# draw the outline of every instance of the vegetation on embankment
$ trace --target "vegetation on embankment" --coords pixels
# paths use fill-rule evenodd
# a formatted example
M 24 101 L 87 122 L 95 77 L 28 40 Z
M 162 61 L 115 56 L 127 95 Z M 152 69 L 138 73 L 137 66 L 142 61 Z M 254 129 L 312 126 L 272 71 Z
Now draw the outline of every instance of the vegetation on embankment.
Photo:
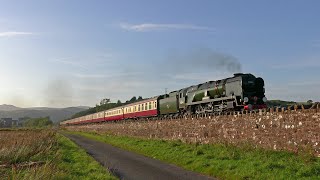
M 72 141 L 61 135 L 57 134 L 53 131 L 48 129 L 44 130 L 27 130 L 0 130 L 0 179 L 116 179 L 97 162 L 91 157 L 86 154 L 87 153 L 72 142 Z
M 34 127 L 39 128 L 51 126 L 53 125 L 53 123 L 50 119 L 49 117 L 42 117 L 38 118 L 30 118 L 26 120 L 23 124 L 23 127 L 27 127 L 32 128 Z
M 100 134 L 84 132 L 67 132 L 69 133 L 81 135 L 91 139 L 97 140 L 103 142 L 125 149 L 132 151 L 157 159 L 170 163 L 175 164 L 189 170 L 216 177 L 220 179 L 299 179 L 304 178 L 309 179 L 316 179 L 320 177 L 320 159 L 308 154 L 296 154 L 284 151 L 280 152 L 260 149 L 256 149 L 248 145 L 244 145 L 241 147 L 237 147 L 230 145 L 217 144 L 213 145 L 191 144 L 187 144 L 180 141 L 175 141 L 153 140 L 104 134 Z
M 313 102 L 312 100 L 308 100 L 307 102 L 297 102 L 291 101 L 275 100 L 268 100 L 267 103 L 268 107 L 284 107 L 296 105 L 307 105 L 311 106 Z

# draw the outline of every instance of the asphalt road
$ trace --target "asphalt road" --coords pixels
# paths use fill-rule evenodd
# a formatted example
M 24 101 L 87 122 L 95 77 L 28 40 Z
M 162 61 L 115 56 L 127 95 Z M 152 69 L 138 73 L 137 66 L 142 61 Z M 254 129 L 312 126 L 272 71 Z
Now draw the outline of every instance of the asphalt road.
M 131 152 L 117 148 L 108 144 L 92 140 L 79 135 L 63 134 L 72 140 L 81 147 L 87 151 L 93 158 L 99 162 L 113 173 L 113 174 L 121 179 L 130 180 L 178 180 L 183 179 L 202 180 L 213 179 L 213 178 L 204 176 L 190 171 L 185 170 L 179 167 L 169 164 Z

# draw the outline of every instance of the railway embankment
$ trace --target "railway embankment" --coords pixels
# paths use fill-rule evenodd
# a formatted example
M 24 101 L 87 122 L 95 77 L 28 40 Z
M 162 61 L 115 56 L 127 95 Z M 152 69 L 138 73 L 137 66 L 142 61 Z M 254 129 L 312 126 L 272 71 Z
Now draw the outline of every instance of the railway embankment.
M 307 153 L 320 157 L 320 111 L 319 106 L 313 109 L 291 110 L 278 109 L 273 111 L 262 111 L 254 113 L 232 113 L 227 115 L 213 116 L 198 116 L 180 117 L 161 120 L 137 121 L 123 121 L 115 123 L 109 123 L 93 124 L 77 126 L 68 126 L 67 129 L 74 131 L 92 131 L 100 133 L 108 133 L 114 135 L 128 136 L 151 139 L 174 140 L 179 140 L 186 143 L 207 144 L 227 144 L 239 146 L 244 144 L 249 145 L 255 148 L 261 148 L 269 150 L 283 151 L 284 150 L 299 153 Z

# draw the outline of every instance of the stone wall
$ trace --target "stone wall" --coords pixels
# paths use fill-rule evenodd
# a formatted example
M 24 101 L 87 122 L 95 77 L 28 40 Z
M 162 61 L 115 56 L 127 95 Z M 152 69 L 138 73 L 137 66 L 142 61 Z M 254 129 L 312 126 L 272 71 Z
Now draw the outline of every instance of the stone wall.
M 243 114 L 233 114 L 217 116 L 196 117 L 196 116 L 166 120 L 134 121 L 126 121 L 115 123 L 110 123 L 96 124 L 77 126 L 69 126 L 68 129 L 78 131 L 88 131 L 105 132 L 118 135 L 123 135 L 147 138 L 151 138 L 175 140 L 179 139 L 188 143 L 225 143 L 239 145 L 239 144 L 248 143 L 258 147 L 277 150 L 288 150 L 296 152 L 301 151 L 310 151 L 320 157 L 320 109 L 301 109 L 303 110 L 276 111 L 251 113 Z

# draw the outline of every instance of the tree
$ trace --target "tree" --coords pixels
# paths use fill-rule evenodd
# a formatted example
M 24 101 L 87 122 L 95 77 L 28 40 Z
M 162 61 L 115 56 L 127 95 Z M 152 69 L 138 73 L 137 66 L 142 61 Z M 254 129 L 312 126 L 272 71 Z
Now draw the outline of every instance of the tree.
M 308 100 L 307 102 L 308 104 L 312 104 L 314 102 L 312 100 Z
M 118 100 L 117 103 L 117 105 L 121 105 L 122 104 L 120 100 Z
M 128 101 L 131 102 L 135 102 L 137 100 L 136 96 L 134 96 Z
M 139 101 L 143 100 L 142 96 L 139 96 L 138 98 L 138 102 Z
M 106 99 L 102 99 L 100 102 L 100 105 L 104 105 L 110 103 L 110 99 L 108 98 L 104 98 Z
M 22 124 L 26 127 L 45 127 L 52 126 L 53 124 L 53 123 L 50 119 L 50 117 L 42 117 L 40 118 L 32 118 L 27 120 Z

